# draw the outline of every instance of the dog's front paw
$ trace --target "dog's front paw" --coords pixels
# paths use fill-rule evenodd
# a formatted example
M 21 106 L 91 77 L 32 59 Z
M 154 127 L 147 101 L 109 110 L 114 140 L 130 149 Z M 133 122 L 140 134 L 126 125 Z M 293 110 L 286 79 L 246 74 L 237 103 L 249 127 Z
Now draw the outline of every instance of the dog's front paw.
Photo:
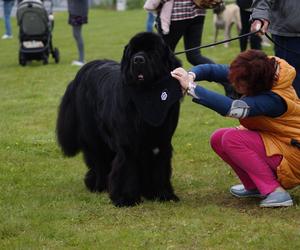
M 86 173 L 84 180 L 86 187 L 92 192 L 101 192 L 105 190 L 106 188 L 106 181 L 102 179 L 104 178 L 97 177 L 96 173 L 94 171 L 90 170 Z
M 177 196 L 173 193 L 168 192 L 164 192 L 162 193 L 158 196 L 158 200 L 161 201 L 172 201 L 176 202 L 180 201 L 179 197 Z
M 113 203 L 116 207 L 130 207 L 135 206 L 141 203 L 141 199 L 139 198 L 132 198 L 118 197 L 120 198 L 116 198 L 112 199 L 111 197 L 111 199 Z

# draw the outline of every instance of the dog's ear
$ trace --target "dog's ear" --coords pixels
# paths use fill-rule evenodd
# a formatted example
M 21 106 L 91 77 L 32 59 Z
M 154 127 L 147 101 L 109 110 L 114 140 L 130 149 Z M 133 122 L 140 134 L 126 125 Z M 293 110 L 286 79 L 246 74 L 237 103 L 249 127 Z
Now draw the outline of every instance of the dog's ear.
M 128 58 L 128 49 L 129 45 L 128 44 L 126 45 L 125 46 L 123 50 L 123 55 L 121 61 L 121 68 L 124 63 L 124 60 L 125 62 Z
M 130 61 L 129 56 L 129 46 L 128 44 L 124 47 L 123 54 L 121 61 L 121 72 L 126 72 L 128 70 L 129 64 L 128 62 Z
M 213 12 L 214 14 L 218 14 L 222 13 L 225 9 L 225 5 L 222 1 L 222 3 L 218 5 L 214 8 L 213 7 Z
M 165 50 L 164 48 L 165 54 L 165 60 L 171 70 L 172 70 L 178 67 L 181 67 L 182 65 L 181 61 L 175 56 L 173 51 L 171 50 L 167 44 L 165 44 Z
M 165 42 L 163 38 L 161 36 L 161 41 L 163 45 L 162 46 L 163 48 L 164 62 L 166 62 L 167 66 L 167 68 L 172 70 L 178 67 L 181 67 L 182 65 L 181 61 L 175 56 L 174 52 L 170 49 L 169 45 Z

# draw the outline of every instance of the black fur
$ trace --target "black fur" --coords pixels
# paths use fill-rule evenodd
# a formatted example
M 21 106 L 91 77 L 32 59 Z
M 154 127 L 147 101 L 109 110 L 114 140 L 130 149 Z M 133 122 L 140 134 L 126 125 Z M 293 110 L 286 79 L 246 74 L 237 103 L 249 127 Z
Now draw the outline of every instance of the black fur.
M 112 202 L 117 206 L 132 206 L 141 202 L 141 196 L 151 200 L 170 201 L 177 201 L 178 197 L 174 194 L 171 182 L 171 165 L 172 149 L 171 140 L 177 125 L 179 112 L 179 99 L 168 109 L 167 115 L 159 126 L 154 126 L 146 122 L 138 111 L 136 104 L 132 99 L 140 89 L 147 89 L 163 78 L 170 75 L 170 71 L 181 65 L 160 37 L 153 33 L 143 32 L 133 37 L 125 48 L 121 63 L 109 60 L 98 60 L 90 62 L 81 68 L 72 82 L 68 86 L 60 104 L 56 129 L 58 142 L 66 156 L 72 157 L 82 150 L 88 170 L 85 177 L 85 184 L 90 191 L 95 192 L 108 191 Z

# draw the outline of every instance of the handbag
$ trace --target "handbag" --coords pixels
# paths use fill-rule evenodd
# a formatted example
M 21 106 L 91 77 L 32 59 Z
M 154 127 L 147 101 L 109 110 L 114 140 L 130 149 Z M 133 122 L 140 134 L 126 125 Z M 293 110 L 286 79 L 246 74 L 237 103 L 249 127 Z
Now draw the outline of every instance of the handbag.
M 218 6 L 223 3 L 223 0 L 193 0 L 193 1 L 197 7 L 201 8 L 202 9 L 213 9 L 217 7 Z

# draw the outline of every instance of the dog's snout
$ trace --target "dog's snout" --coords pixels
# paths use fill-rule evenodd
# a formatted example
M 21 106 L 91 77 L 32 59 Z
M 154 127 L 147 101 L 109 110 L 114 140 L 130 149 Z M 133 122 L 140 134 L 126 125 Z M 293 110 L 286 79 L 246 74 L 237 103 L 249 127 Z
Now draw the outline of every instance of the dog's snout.
M 133 60 L 134 63 L 137 64 L 144 64 L 145 62 L 145 58 L 141 55 L 136 55 Z

